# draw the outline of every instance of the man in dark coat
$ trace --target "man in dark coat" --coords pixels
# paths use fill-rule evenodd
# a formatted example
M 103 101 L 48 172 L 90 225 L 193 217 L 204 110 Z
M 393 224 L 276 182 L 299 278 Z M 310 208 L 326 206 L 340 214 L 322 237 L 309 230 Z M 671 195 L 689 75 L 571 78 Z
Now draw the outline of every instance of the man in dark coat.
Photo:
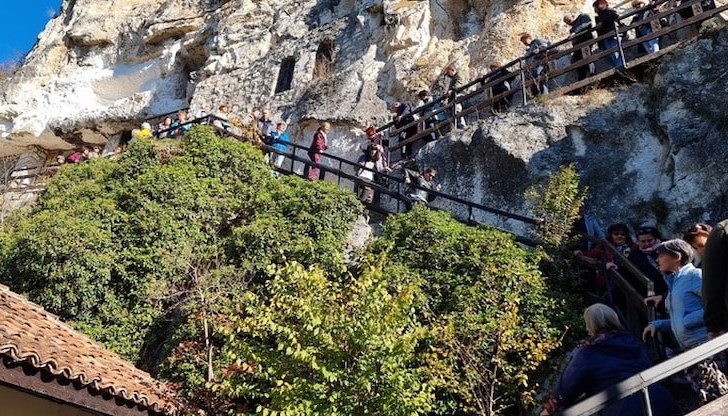
M 394 102 L 391 107 L 391 111 L 394 113 L 393 119 L 394 127 L 397 129 L 407 126 L 404 131 L 399 134 L 399 142 L 401 142 L 416 135 L 418 130 L 417 123 L 414 123 L 415 119 L 412 112 L 413 108 L 411 103 L 407 102 Z M 410 159 L 412 155 L 412 144 L 408 144 L 402 147 L 402 159 Z
M 573 64 L 585 58 L 581 48 L 591 48 L 591 45 L 581 45 L 594 39 L 593 38 L 592 25 L 591 17 L 586 14 L 581 14 L 577 15 L 572 13 L 564 16 L 563 21 L 570 26 L 570 33 L 569 38 L 572 39 L 572 47 L 582 47 L 578 50 L 574 51 L 571 56 L 571 63 Z M 595 71 L 594 63 L 587 64 L 578 68 L 578 80 L 582 80 L 586 78 Z

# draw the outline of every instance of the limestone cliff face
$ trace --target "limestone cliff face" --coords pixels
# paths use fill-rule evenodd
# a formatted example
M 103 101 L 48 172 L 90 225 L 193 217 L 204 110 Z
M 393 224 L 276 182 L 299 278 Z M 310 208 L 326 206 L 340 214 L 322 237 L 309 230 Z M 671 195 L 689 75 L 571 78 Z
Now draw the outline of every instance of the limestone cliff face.
M 567 35 L 560 17 L 569 10 L 589 10 L 589 2 L 572 1 L 454 0 L 407 1 L 400 0 L 64 0 L 59 16 L 50 22 L 18 73 L 0 86 L 0 154 L 20 154 L 33 145 L 47 150 L 72 148 L 81 143 L 101 143 L 149 117 L 187 106 L 210 111 L 225 101 L 241 116 L 254 106 L 269 106 L 275 118 L 290 122 L 293 139 L 307 144 L 319 121 L 333 122 L 332 151 L 351 156 L 366 125 L 386 123 L 388 102 L 414 99 L 417 90 L 442 88 L 442 67 L 455 61 L 466 79 L 485 73 L 493 60 L 508 61 L 524 53 L 517 36 L 524 30 L 555 41 Z M 720 139 L 724 118 L 718 105 L 726 90 L 721 63 L 725 36 L 701 42 L 664 59 L 652 85 L 639 85 L 611 91 L 595 91 L 580 97 L 556 98 L 482 121 L 458 136 L 429 145 L 420 152 L 421 162 L 440 166 L 446 189 L 460 196 L 527 213 L 520 191 L 565 161 L 576 161 L 592 191 L 593 205 L 605 222 L 617 219 L 635 222 L 650 221 L 651 216 L 670 228 L 702 214 L 706 206 L 711 220 L 726 214 L 724 175 L 710 172 L 722 169 L 725 151 Z M 655 202 L 662 212 L 656 213 L 645 201 Z
M 493 206 L 526 211 L 521 196 L 527 187 L 565 163 L 574 162 L 591 191 L 587 208 L 605 223 L 623 221 L 634 227 L 645 224 L 658 224 L 667 235 L 683 231 L 692 221 L 713 223 L 728 216 L 728 153 L 726 109 L 728 88 L 724 59 L 728 49 L 728 31 L 724 29 L 717 37 L 704 39 L 667 57 L 656 67 L 653 81 L 650 85 L 640 84 L 609 90 L 593 90 L 580 96 L 565 96 L 521 108 L 478 122 L 473 133 L 430 144 L 420 152 L 422 163 L 438 166 L 449 191 L 471 200 L 482 201 Z
M 330 120 L 343 134 L 386 119 L 386 100 L 412 98 L 415 91 L 435 85 L 446 63 L 459 62 L 466 77 L 482 73 L 492 60 L 513 58 L 523 51 L 517 40 L 519 31 L 532 30 L 557 38 L 562 10 L 549 2 L 520 4 L 510 0 L 439 0 L 435 1 L 317 0 L 64 0 L 60 14 L 50 22 L 17 75 L 3 85 L 0 112 L 4 141 L 2 151 L 7 154 L 36 143 L 45 148 L 70 147 L 64 143 L 99 142 L 146 117 L 174 110 L 189 104 L 195 109 L 211 109 L 225 100 L 244 113 L 254 106 L 270 106 L 275 114 L 305 129 L 308 123 L 298 124 L 301 120 Z

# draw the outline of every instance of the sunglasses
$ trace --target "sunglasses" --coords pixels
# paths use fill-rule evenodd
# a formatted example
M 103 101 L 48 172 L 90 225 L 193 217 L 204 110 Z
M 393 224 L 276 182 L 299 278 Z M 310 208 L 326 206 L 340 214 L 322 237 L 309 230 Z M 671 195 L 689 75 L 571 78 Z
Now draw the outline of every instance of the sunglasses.
M 615 236 L 622 236 L 626 237 L 627 235 L 627 234 L 623 232 L 617 231 L 618 232 L 613 232 L 612 235 Z

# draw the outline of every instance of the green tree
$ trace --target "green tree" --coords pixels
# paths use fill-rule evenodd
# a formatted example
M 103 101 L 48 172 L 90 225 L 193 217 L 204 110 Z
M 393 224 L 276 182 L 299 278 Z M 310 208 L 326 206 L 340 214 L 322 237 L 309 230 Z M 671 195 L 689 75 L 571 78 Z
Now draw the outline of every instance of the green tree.
M 539 255 L 517 247 L 511 235 L 486 227 L 469 227 L 454 221 L 447 213 L 431 211 L 421 207 L 389 220 L 383 237 L 375 244 L 374 252 L 387 253 L 389 261 L 384 271 L 392 271 L 391 282 L 416 282 L 422 287 L 426 299 L 419 311 L 421 322 L 429 327 L 431 336 L 424 356 L 433 379 L 438 381 L 438 413 L 462 412 L 488 415 L 499 414 L 505 409 L 532 400 L 533 385 L 528 378 L 558 345 L 559 330 L 553 326 L 552 319 L 560 314 L 557 303 L 548 297 L 543 277 L 538 269 Z
M 342 253 L 351 224 L 362 208 L 355 196 L 330 184 L 313 183 L 295 178 L 275 179 L 257 148 L 237 141 L 220 139 L 207 127 L 195 127 L 179 142 L 133 141 L 118 162 L 102 159 L 66 166 L 48 182 L 46 191 L 31 212 L 19 214 L 4 227 L 0 280 L 79 327 L 114 350 L 152 369 L 162 350 L 168 350 L 166 335 L 191 303 L 207 304 L 209 297 L 201 296 L 201 289 L 244 290 L 246 285 L 231 283 L 266 279 L 267 266 L 297 260 L 310 265 L 320 261 L 335 269 L 343 269 Z M 263 244 L 257 240 L 269 234 L 275 237 Z
M 574 222 L 578 219 L 580 211 L 586 199 L 588 188 L 580 188 L 580 176 L 573 164 L 561 166 L 558 171 L 548 177 L 546 182 L 532 186 L 526 193 L 526 199 L 531 202 L 534 214 L 544 220 L 539 229 L 538 235 L 548 250 L 559 248 L 568 239 Z
M 307 269 L 296 263 L 272 271 L 273 277 L 257 290 L 250 290 L 219 304 L 215 324 L 220 352 L 216 361 L 216 380 L 202 385 L 202 377 L 197 376 L 198 385 L 188 384 L 190 396 L 204 402 L 200 405 L 212 414 L 229 412 L 290 415 L 355 415 L 374 414 L 407 415 L 426 414 L 431 408 L 434 395 L 425 370 L 417 359 L 416 346 L 426 333 L 414 318 L 412 307 L 418 288 L 409 286 L 393 293 L 382 278 L 379 266 L 366 267 L 360 276 L 347 278 L 326 276 L 320 268 Z M 197 362 L 198 370 L 202 363 L 186 346 L 179 349 L 173 359 L 186 355 L 186 363 Z M 183 367 L 172 361 L 168 373 L 173 379 Z

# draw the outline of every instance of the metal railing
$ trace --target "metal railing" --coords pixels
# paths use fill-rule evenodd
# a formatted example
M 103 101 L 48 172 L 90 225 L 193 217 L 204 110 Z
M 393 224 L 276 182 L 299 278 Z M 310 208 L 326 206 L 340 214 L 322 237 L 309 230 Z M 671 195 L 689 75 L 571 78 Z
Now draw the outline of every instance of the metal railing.
M 690 0 L 670 9 L 655 13 L 633 24 L 621 26 L 615 24 L 614 30 L 563 50 L 557 48 L 573 40 L 567 38 L 553 44 L 536 54 L 527 55 L 514 60 L 499 68 L 469 82 L 454 91 L 455 97 L 441 96 L 422 106 L 413 109 L 410 114 L 416 114 L 421 118 L 394 128 L 394 121 L 377 128 L 378 133 L 391 129 L 388 134 L 393 137 L 418 124 L 424 119 L 430 119 L 443 113 L 448 114 L 444 120 L 433 122 L 431 127 L 419 130 L 417 134 L 400 141 L 390 149 L 394 150 L 421 141 L 433 132 L 439 132 L 444 128 L 454 125 L 456 120 L 490 106 L 504 98 L 511 98 L 518 93 L 522 94 L 523 104 L 527 103 L 527 90 L 541 82 L 540 77 L 531 76 L 531 69 L 541 65 L 549 68 L 544 75 L 549 80 L 592 64 L 618 51 L 625 68 L 633 67 L 663 55 L 691 40 L 698 35 L 690 37 L 663 48 L 658 52 L 626 60 L 625 51 L 652 39 L 663 37 L 689 26 L 698 24 L 728 9 L 728 4 L 706 11 L 701 8 L 701 0 Z M 611 68 L 590 76 L 585 79 L 555 89 L 551 94 L 562 94 L 585 86 L 617 73 L 619 69 Z M 493 96 L 490 89 L 513 77 L 519 77 L 521 81 L 520 89 L 511 88 L 507 91 Z M 688 9 L 695 15 L 666 27 L 661 26 L 660 21 Z M 654 29 L 650 34 L 624 41 L 621 36 L 643 25 L 649 25 Z M 558 68 L 556 64 L 559 59 L 580 51 L 583 53 L 583 58 L 566 66 Z M 606 39 L 617 37 L 618 45 L 609 49 L 592 52 L 594 45 Z M 453 107 L 482 94 L 486 96 L 455 114 Z M 617 23 L 638 13 L 643 9 L 628 12 L 619 17 Z M 654 8 L 669 4 L 672 0 L 661 0 L 647 7 Z M 492 77 L 504 69 L 510 70 L 510 74 L 493 79 Z M 480 87 L 471 92 L 465 92 L 478 83 Z M 589 32 L 596 32 L 600 26 L 592 28 Z
M 562 411 L 559 415 L 566 416 L 586 416 L 594 414 L 621 399 L 639 392 L 642 399 L 644 416 L 652 416 L 649 391 L 649 386 L 686 369 L 728 349 L 728 333 L 714 339 L 678 355 L 639 373 Z
M 650 279 L 607 240 L 581 234 L 596 245 L 600 245 L 613 255 L 615 263 L 619 264 L 619 269 L 607 269 L 605 256 L 595 259 L 583 256 L 578 258 L 580 263 L 588 266 L 605 275 L 608 301 L 616 310 L 632 334 L 639 339 L 642 334 L 642 330 L 647 323 L 656 319 L 656 306 L 653 302 L 645 303 L 645 297 L 655 295 L 654 282 Z M 652 339 L 652 346 L 656 351 L 658 356 L 663 357 L 665 353 L 660 353 L 663 347 L 656 339 Z M 629 274 L 632 279 L 627 279 L 623 271 Z
M 474 226 L 481 223 L 475 220 L 478 211 L 521 222 L 530 225 L 540 225 L 543 220 L 509 212 L 470 201 L 442 192 L 422 188 L 411 183 L 405 183 L 404 178 L 364 167 L 348 159 L 327 153 L 320 153 L 322 161 L 330 161 L 334 166 L 323 163 L 316 163 L 308 158 L 309 148 L 295 143 L 278 141 L 291 151 L 282 151 L 268 144 L 254 143 L 265 152 L 283 156 L 290 161 L 275 169 L 284 174 L 294 174 L 304 176 L 306 171 L 311 168 L 318 168 L 320 172 L 319 179 L 325 179 L 328 173 L 332 176 L 338 186 L 354 190 L 365 186 L 373 189 L 377 195 L 374 202 L 366 205 L 368 209 L 385 214 L 401 212 L 414 202 L 405 192 L 409 189 L 418 189 L 426 191 L 429 195 L 462 207 L 468 213 L 465 217 L 451 210 L 449 211 L 455 219 Z M 365 169 L 385 179 L 390 183 L 387 187 L 360 177 L 355 173 L 360 169 Z M 222 135 L 228 136 L 246 142 L 246 138 L 218 126 L 212 126 Z M 529 237 L 514 234 L 516 241 L 527 245 L 536 246 L 538 242 Z M 212 115 L 197 119 L 205 124 L 211 124 L 217 117 Z M 296 164 L 304 167 L 300 172 L 296 171 Z

